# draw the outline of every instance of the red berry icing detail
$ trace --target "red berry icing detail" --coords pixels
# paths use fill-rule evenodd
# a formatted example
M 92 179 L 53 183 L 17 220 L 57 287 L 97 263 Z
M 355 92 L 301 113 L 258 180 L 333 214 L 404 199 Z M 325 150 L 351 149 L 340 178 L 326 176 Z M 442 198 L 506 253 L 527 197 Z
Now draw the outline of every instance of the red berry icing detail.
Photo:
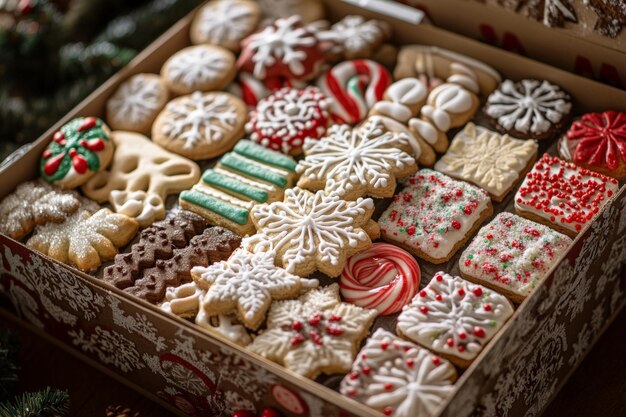
M 592 113 L 586 114 L 579 120 L 574 122 L 566 135 L 567 139 L 571 141 L 577 141 L 573 157 L 574 162 L 587 164 L 592 167 L 603 167 L 614 170 L 622 163 L 626 163 L 626 113 L 611 110 L 601 113 Z
M 477 297 L 481 297 L 483 295 L 483 291 L 481 287 L 477 287 L 471 292 Z
M 393 409 L 390 407 L 385 407 L 383 410 L 383 414 L 387 416 L 391 416 L 393 413 Z
M 65 153 L 61 153 L 47 160 L 44 165 L 44 171 L 46 175 L 53 175 L 57 170 L 60 164 L 65 156 Z M 49 156 L 44 156 L 44 158 L 48 158 L 51 156 L 51 152 L 48 151 L 47 154 Z
M 474 327 L 473 331 L 474 335 L 480 338 L 486 337 L 485 336 L 485 332 L 483 328 L 479 327 Z
M 77 129 L 77 131 L 81 132 L 84 131 L 89 130 L 96 126 L 97 122 L 96 118 L 94 117 L 85 117 L 81 122 Z

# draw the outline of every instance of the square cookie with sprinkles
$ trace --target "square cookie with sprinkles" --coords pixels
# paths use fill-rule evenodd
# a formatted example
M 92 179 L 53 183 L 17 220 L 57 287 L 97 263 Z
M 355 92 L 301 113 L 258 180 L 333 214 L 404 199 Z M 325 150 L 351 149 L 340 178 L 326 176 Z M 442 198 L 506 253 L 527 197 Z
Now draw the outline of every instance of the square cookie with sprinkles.
M 417 256 L 435 264 L 447 262 L 492 213 L 493 209 L 489 196 L 484 190 L 462 181 L 455 180 L 441 173 L 427 169 L 423 169 L 405 181 L 407 186 L 393 197 L 393 202 L 381 216 L 378 222 L 380 226 L 383 239 L 407 250 Z
M 620 188 L 617 180 L 552 156 L 544 154 L 527 175 L 515 197 L 515 205 L 516 213 L 531 220 L 536 221 L 551 227 L 560 232 L 575 237 L 589 223 L 608 201 Z
M 499 291 L 517 303 L 521 303 L 534 289 L 567 250 L 572 242 L 570 238 L 548 227 L 523 218 L 511 213 L 504 212 L 499 214 L 488 224 L 484 226 L 463 253 L 459 261 L 461 275 L 466 279 Z

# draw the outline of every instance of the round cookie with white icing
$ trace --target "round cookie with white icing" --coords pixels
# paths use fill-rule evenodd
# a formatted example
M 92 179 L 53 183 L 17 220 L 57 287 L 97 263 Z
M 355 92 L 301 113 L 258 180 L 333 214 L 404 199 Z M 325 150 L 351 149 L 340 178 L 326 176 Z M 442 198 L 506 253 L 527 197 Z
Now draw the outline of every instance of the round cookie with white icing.
M 113 95 L 108 100 L 106 106 L 106 121 L 112 129 L 117 130 L 133 131 L 144 134 L 148 134 L 155 119 L 169 100 L 169 92 L 167 86 L 163 80 L 157 74 L 136 74 L 121 84 Z
M 256 2 L 248 0 L 215 0 L 207 3 L 197 12 L 191 26 L 190 33 L 190 39 L 193 44 L 211 44 L 221 46 L 235 52 L 240 51 L 240 42 L 257 28 L 261 15 L 259 6 Z
M 228 93 L 216 92 L 202 93 L 197 91 L 192 94 L 176 98 L 168 103 L 163 111 L 159 115 L 152 126 L 152 137 L 153 141 L 166 149 L 194 160 L 209 159 L 220 155 L 230 149 L 243 135 L 247 112 L 245 104 L 238 98 Z
M 219 46 L 209 45 L 197 45 L 185 48 L 172 55 L 165 63 L 161 70 L 161 76 L 172 93 L 176 95 L 188 94 L 197 91 L 207 91 L 223 89 L 232 81 L 236 74 L 235 57 L 232 52 Z
M 510 80 L 505 80 L 488 98 L 483 111 L 488 117 L 492 125 L 499 131 L 518 138 L 527 139 L 545 140 L 553 138 L 565 125 L 569 119 L 572 109 L 571 96 L 560 87 L 547 81 L 542 81 L 531 79 L 525 79 L 516 83 Z

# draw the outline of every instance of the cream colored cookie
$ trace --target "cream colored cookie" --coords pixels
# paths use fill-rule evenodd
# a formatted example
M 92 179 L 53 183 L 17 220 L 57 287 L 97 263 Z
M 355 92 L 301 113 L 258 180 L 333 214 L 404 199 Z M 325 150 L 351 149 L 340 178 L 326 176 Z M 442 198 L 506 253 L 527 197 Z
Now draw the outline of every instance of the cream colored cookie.
M 285 18 L 294 15 L 299 15 L 304 23 L 311 23 L 325 18 L 325 11 L 322 2 L 318 0 L 259 0 L 258 3 L 262 12 L 264 19 L 262 26 L 266 26 L 279 18 Z
M 324 41 L 331 42 L 332 46 L 327 52 L 327 57 L 333 61 L 346 60 L 364 58 L 370 58 L 377 52 L 379 48 L 391 35 L 391 28 L 386 22 L 374 19 L 368 19 L 359 15 L 348 15 L 338 22 L 332 25 L 329 29 L 318 32 L 318 38 Z
M 149 134 L 152 124 L 159 113 L 165 106 L 169 98 L 169 91 L 164 81 L 157 74 L 136 74 L 122 83 L 108 100 L 106 106 L 106 120 L 112 129 L 134 131 L 144 134 Z
M 185 48 L 174 54 L 166 61 L 161 70 L 161 75 L 168 88 L 176 95 L 190 94 L 195 91 L 207 91 L 223 89 L 231 82 L 236 74 L 235 57 L 232 52 L 219 46 L 209 45 L 198 45 Z
M 202 93 L 197 91 L 192 94 L 176 98 L 167 104 L 165 108 L 159 115 L 153 125 L 152 132 L 152 138 L 154 142 L 166 149 L 194 160 L 209 159 L 220 155 L 229 150 L 244 133 L 244 127 L 247 117 L 247 109 L 242 100 L 228 93 L 218 92 Z

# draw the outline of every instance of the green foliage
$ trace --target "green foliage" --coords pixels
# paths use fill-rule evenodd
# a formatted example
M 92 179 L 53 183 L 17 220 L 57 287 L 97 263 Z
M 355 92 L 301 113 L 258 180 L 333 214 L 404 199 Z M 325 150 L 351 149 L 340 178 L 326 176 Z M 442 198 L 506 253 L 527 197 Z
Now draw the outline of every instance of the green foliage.
M 46 389 L 38 392 L 30 393 L 25 393 L 19 396 L 11 402 L 6 402 L 0 405 L 0 417 L 61 417 L 68 416 L 70 411 L 69 402 L 69 395 L 67 391 L 63 390 L 52 390 L 49 386 Z

